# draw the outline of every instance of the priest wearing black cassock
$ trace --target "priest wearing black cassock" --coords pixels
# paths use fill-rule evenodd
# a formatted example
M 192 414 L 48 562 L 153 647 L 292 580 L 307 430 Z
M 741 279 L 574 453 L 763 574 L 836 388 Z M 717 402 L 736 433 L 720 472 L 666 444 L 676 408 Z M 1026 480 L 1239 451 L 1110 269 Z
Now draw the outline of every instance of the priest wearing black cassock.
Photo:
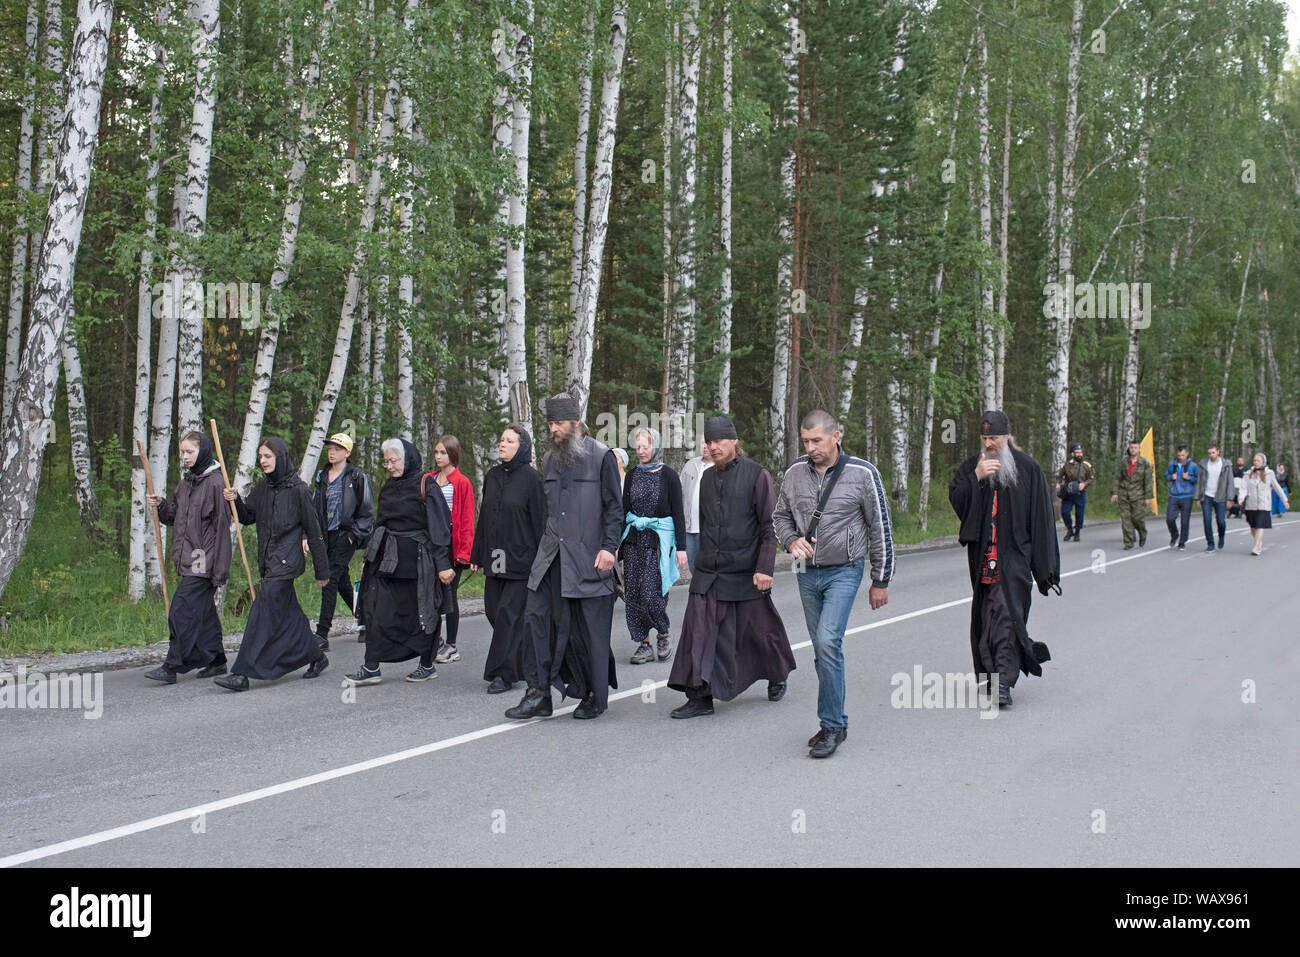
M 1053 503 L 1039 463 L 1015 445 L 1005 413 L 988 410 L 981 419 L 982 452 L 960 464 L 949 486 L 949 499 L 960 521 L 959 542 L 967 547 L 973 594 L 970 637 L 976 675 L 998 676 L 999 706 L 1011 705 L 1010 690 L 1021 672 L 1041 676 L 1041 663 L 1051 659 L 1046 644 L 1030 640 L 1026 627 L 1031 603 L 1031 582 L 1045 595 L 1053 588 L 1060 594 L 1058 544 L 1055 532 Z
M 504 712 L 508 718 L 525 719 L 552 715 L 551 686 L 563 695 L 582 698 L 572 717 L 593 720 L 607 709 L 609 688 L 617 686 L 610 636 L 615 596 L 615 557 L 624 523 L 621 488 L 614 453 L 584 430 L 579 402 L 568 394 L 558 394 L 545 401 L 550 445 L 541 466 L 546 503 L 546 520 L 538 551 L 530 569 L 524 619 L 531 648 L 526 657 L 528 689 L 519 705 Z
M 700 542 L 677 653 L 667 686 L 687 693 L 687 702 L 670 713 L 676 719 L 714 714 L 713 699 L 731 700 L 759 679 L 767 679 L 768 700 L 777 701 L 783 697 L 789 672 L 797 667 L 788 638 L 771 596 L 777 542 L 771 519 L 777 502 L 770 473 L 751 459 L 737 453 L 737 433 L 730 418 L 715 415 L 706 422 L 705 437 L 714 466 L 702 474 L 699 495 Z

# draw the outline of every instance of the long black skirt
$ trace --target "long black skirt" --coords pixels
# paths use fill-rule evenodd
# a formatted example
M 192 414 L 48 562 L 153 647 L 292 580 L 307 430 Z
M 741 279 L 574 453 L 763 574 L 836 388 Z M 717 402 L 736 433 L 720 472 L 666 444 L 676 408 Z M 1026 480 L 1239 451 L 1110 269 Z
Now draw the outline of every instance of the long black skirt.
M 234 674 L 262 680 L 274 680 L 316 661 L 322 654 L 316 637 L 297 599 L 292 579 L 264 579 L 258 587 L 257 596 L 251 608 L 236 661 L 230 670 Z
M 484 591 L 485 612 L 492 629 L 492 637 L 484 668 L 484 681 L 499 678 L 508 683 L 526 680 L 525 657 L 531 647 L 524 618 L 527 595 L 527 581 L 522 579 L 516 580 L 489 576 L 485 578 Z
M 797 666 L 784 626 L 769 594 L 759 598 L 737 602 L 719 601 L 710 593 L 705 595 L 690 594 L 681 630 L 681 636 L 667 686 L 678 691 L 698 691 L 706 685 L 708 695 L 723 701 L 730 701 L 760 679 L 782 684 Z
M 366 661 L 371 663 L 402 662 L 418 657 L 432 661 L 435 633 L 425 633 L 419 621 L 418 598 L 418 580 L 414 578 L 395 578 L 367 572 L 360 598 L 361 618 L 366 628 Z
M 221 623 L 214 604 L 215 587 L 210 579 L 185 575 L 171 600 L 169 616 L 170 643 L 164 666 L 173 673 L 180 674 L 212 664 L 224 664 L 227 660 L 222 641 Z

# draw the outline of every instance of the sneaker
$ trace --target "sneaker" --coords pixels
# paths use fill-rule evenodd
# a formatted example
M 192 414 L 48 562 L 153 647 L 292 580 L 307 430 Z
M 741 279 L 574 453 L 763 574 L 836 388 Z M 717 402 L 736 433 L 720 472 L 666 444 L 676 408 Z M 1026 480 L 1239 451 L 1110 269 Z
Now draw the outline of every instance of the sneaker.
M 1147 540 L 1147 536 L 1145 532 L 1140 534 L 1138 542 L 1138 547 L 1144 547 Z
M 460 660 L 459 652 L 454 644 L 441 643 L 435 658 L 435 663 L 448 663 Z
M 837 731 L 823 728 L 814 738 L 809 753 L 812 758 L 825 758 L 831 756 L 846 737 L 846 732 L 842 730 Z
M 662 634 L 657 637 L 657 657 L 659 661 L 665 661 L 672 657 L 672 650 L 670 642 L 670 635 Z
M 655 660 L 655 651 L 648 640 L 643 640 L 630 660 L 631 665 L 639 665 L 651 662 Z
M 420 665 L 417 669 L 406 676 L 405 680 L 409 682 L 420 682 L 430 680 L 437 677 L 436 668 L 432 665 Z
M 1177 549 L 1180 550 L 1186 550 L 1186 546 L 1185 543 L 1181 543 L 1177 545 Z
M 1171 538 L 1169 547 L 1172 549 L 1177 547 L 1177 535 L 1173 535 Z
M 1261 555 L 1262 551 L 1261 546 L 1255 546 L 1251 551 L 1252 556 L 1257 556 Z
M 355 686 L 368 685 L 374 685 L 381 682 L 381 670 L 378 668 L 372 671 L 363 666 L 355 673 L 346 675 L 343 679 L 345 683 Z

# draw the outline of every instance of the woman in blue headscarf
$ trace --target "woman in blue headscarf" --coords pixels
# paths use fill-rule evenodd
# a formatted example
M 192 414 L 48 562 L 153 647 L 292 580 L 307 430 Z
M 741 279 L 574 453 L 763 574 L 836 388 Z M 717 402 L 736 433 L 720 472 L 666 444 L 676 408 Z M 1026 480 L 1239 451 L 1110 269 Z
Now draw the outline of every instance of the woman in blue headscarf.
M 483 572 L 485 612 L 493 631 L 483 674 L 490 695 L 510 690 L 515 682 L 526 679 L 524 664 L 527 630 L 523 623 L 527 594 L 527 580 L 545 528 L 547 504 L 542 476 L 532 465 L 532 439 L 523 426 L 513 422 L 504 428 L 498 446 L 499 463 L 488 471 L 483 481 L 483 495 L 471 553 L 471 570 Z
M 638 646 L 630 662 L 634 665 L 667 660 L 672 654 L 667 611 L 668 591 L 687 566 L 685 526 L 682 491 L 679 475 L 660 460 L 662 439 L 656 430 L 642 426 L 631 435 L 638 463 L 626 473 L 624 484 L 625 531 L 620 553 L 624 565 L 626 618 L 630 636 Z M 650 644 L 649 634 L 652 627 L 657 633 L 656 647 Z

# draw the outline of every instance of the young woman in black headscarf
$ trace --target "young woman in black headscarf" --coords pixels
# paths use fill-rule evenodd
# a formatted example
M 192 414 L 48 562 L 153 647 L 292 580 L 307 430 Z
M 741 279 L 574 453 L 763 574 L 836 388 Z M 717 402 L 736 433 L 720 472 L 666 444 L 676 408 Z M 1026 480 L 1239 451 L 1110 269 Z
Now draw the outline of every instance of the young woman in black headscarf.
M 513 422 L 504 429 L 499 441 L 499 463 L 488 471 L 483 481 L 483 496 L 471 554 L 471 569 L 485 575 L 484 594 L 485 611 L 493 632 L 484 671 L 490 695 L 510 690 L 514 683 L 525 679 L 524 656 L 528 644 L 524 619 L 529 574 L 545 528 L 547 504 L 542 476 L 531 465 L 533 441 L 523 426 Z
M 234 692 L 249 690 L 249 678 L 272 681 L 308 664 L 304 678 L 318 677 L 329 663 L 297 599 L 293 584 L 306 568 L 301 541 L 308 540 L 317 584 L 324 588 L 329 578 L 327 549 L 310 491 L 293 469 L 287 444 L 280 438 L 265 438 L 257 450 L 264 478 L 255 485 L 246 502 L 231 489 L 224 490 L 224 499 L 234 502 L 241 524 L 257 524 L 257 559 L 261 581 L 246 624 L 239 652 L 230 674 L 215 679 L 215 683 Z
M 352 685 L 373 685 L 381 681 L 380 663 L 419 659 L 419 666 L 405 678 L 415 683 L 437 677 L 434 665 L 435 641 L 443 609 L 451 607 L 448 585 L 455 576 L 452 561 L 450 513 L 444 496 L 432 482 L 427 495 L 422 487 L 422 458 L 414 446 L 404 439 L 387 439 L 382 446 L 384 466 L 390 476 L 379 492 L 374 530 L 366 550 L 357 609 L 366 630 L 364 666 L 343 680 Z
M 168 684 L 176 684 L 176 676 L 200 667 L 198 678 L 221 676 L 227 672 L 220 620 L 214 604 L 215 591 L 227 582 L 231 566 L 231 538 L 229 532 L 229 509 L 222 495 L 224 484 L 218 464 L 213 460 L 213 440 L 199 432 L 189 432 L 180 441 L 180 457 L 187 470 L 178 485 L 173 501 L 157 495 L 148 496 L 148 505 L 157 508 L 160 521 L 174 527 L 171 554 L 179 579 L 179 586 L 171 601 L 169 616 L 170 645 L 164 663 L 144 676 Z

